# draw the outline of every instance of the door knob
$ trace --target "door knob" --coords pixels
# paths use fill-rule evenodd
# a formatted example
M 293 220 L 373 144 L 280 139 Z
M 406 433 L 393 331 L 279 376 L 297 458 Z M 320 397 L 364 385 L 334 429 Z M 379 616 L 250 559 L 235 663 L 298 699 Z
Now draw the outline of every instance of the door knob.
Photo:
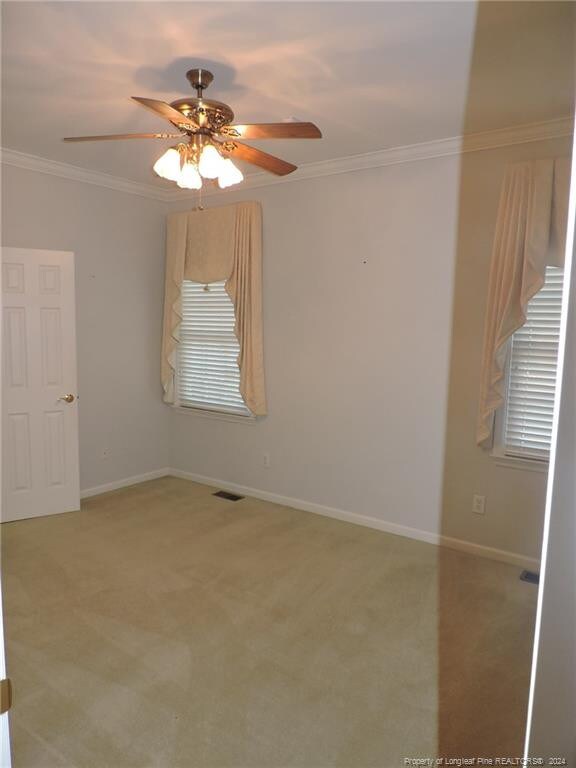
M 73 402 L 75 398 L 73 394 L 69 394 L 62 396 L 58 399 L 68 403 L 72 403 Z
M 11 708 L 12 702 L 12 687 L 10 679 L 7 678 L 0 681 L 0 715 L 6 712 Z

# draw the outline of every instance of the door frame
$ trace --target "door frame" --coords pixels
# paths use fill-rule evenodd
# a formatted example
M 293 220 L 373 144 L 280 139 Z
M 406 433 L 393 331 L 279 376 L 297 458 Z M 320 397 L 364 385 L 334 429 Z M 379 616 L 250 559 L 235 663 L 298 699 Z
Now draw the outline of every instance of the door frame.
M 9 711 L 0 716 L 0 768 L 11 768 Z M 2 556 L 0 550 L 0 679 L 6 678 L 6 671 L 4 637 L 4 626 L 2 604 L 2 576 L 1 572 Z M 0 360 L 3 360 L 3 315 L 0 311 Z M 2 481 L 2 440 L 0 440 L 0 488 L 3 488 Z M 0 407 L 0 435 L 3 427 L 3 409 Z M 0 493 L 0 520 L 2 519 L 3 493 Z M 0 402 L 2 397 L 3 377 L 0 376 Z M 2 271 L 0 268 L 0 297 L 2 292 Z M 1 527 L 0 525 L 0 543 L 1 541 Z

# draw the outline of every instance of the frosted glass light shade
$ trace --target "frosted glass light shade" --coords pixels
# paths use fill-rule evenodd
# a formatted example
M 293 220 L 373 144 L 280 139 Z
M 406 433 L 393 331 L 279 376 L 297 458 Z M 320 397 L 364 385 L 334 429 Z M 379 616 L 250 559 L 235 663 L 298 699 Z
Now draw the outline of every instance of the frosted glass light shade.
M 243 181 L 244 177 L 242 173 L 234 164 L 230 159 L 223 160 L 220 173 L 218 177 L 218 184 L 221 189 L 234 185 Z
M 152 169 L 161 177 L 173 181 L 177 181 L 180 175 L 180 154 L 178 150 L 174 148 L 170 148 L 157 160 Z
M 200 189 L 202 186 L 202 179 L 195 165 L 186 161 L 181 171 L 177 180 L 177 185 L 182 188 L 191 189 Z
M 198 166 L 199 173 L 206 179 L 214 179 L 218 177 L 221 171 L 223 159 L 216 148 L 212 144 L 207 144 L 203 149 L 200 158 Z

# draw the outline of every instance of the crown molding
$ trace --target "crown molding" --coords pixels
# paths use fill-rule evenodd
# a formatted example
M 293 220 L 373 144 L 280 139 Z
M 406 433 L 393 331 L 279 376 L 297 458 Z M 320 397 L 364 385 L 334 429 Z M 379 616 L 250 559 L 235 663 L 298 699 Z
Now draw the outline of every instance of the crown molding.
M 173 193 L 169 190 L 160 189 L 151 184 L 142 183 L 69 164 L 6 148 L 1 148 L 1 164 L 17 167 L 23 169 L 107 188 L 117 191 L 132 194 L 151 199 L 168 201 Z
M 573 131 L 573 120 L 569 118 L 559 118 L 554 120 L 517 126 L 461 136 L 390 148 L 368 153 L 304 164 L 289 176 L 277 177 L 264 172 L 247 175 L 241 189 L 254 189 L 284 183 L 290 183 L 343 173 L 347 173 L 498 148 L 519 144 L 571 136 Z M 168 203 L 184 200 L 197 193 L 178 189 L 163 189 L 150 184 L 146 184 L 13 150 L 4 148 L 0 151 L 3 164 L 108 188 L 118 191 Z M 227 193 L 216 188 L 204 190 L 203 196 L 223 195 Z
M 571 136 L 573 131 L 573 121 L 570 117 L 559 119 L 455 137 L 402 146 L 330 160 L 304 164 L 288 176 L 276 177 L 264 172 L 248 175 L 242 185 L 245 190 L 278 184 L 300 181 L 338 174 L 371 169 L 456 155 L 551 139 Z M 169 192 L 171 201 L 177 201 L 190 194 L 180 189 Z M 217 188 L 205 191 L 207 196 L 222 194 Z

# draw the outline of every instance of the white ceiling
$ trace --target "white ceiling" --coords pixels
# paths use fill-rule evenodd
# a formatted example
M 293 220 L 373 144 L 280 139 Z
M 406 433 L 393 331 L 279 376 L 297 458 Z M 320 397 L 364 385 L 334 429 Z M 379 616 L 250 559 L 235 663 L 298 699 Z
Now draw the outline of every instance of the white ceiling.
M 60 142 L 63 136 L 89 134 L 170 130 L 170 126 L 129 100 L 131 94 L 171 100 L 192 93 L 184 74 L 192 65 L 210 68 L 216 76 L 207 96 L 230 103 L 239 122 L 278 121 L 294 117 L 316 122 L 325 134 L 321 141 L 267 141 L 254 144 L 296 163 L 336 158 L 440 138 L 566 116 L 571 113 L 572 2 L 487 2 L 479 8 L 474 2 L 300 2 L 274 3 L 112 2 L 4 2 L 2 9 L 2 143 L 5 147 L 142 182 L 162 184 L 150 167 L 167 143 L 154 140 L 71 145 Z

